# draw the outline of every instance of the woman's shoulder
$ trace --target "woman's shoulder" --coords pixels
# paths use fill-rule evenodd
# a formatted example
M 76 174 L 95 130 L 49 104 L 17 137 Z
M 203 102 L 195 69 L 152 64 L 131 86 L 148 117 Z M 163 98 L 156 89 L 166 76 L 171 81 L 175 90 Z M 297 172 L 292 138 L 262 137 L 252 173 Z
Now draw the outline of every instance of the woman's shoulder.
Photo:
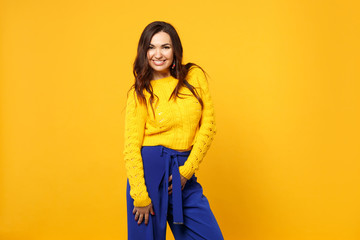
M 197 65 L 192 65 L 189 69 L 186 78 L 186 80 L 191 84 L 202 85 L 200 84 L 207 80 L 205 73 L 202 68 Z
M 137 93 L 136 93 L 134 85 L 133 85 L 128 89 L 127 94 L 127 98 L 136 98 L 137 97 Z
M 128 87 L 127 94 L 128 98 L 129 96 L 133 96 L 137 97 L 138 95 L 138 93 L 135 89 L 135 85 L 133 84 L 129 89 Z M 145 88 L 144 90 L 143 88 L 142 92 L 144 95 L 146 97 L 148 93 Z
M 138 104 L 144 105 L 141 103 L 145 103 L 139 98 L 142 98 L 137 92 L 135 89 L 134 85 L 133 84 L 130 88 L 129 90 L 128 88 L 127 95 L 127 101 L 130 102 L 135 102 Z M 147 100 L 149 96 L 148 95 L 144 88 L 143 90 L 143 93 L 145 98 L 145 102 Z
M 197 65 L 191 65 L 188 71 L 187 76 L 190 76 L 188 77 L 193 76 L 204 75 L 204 73 L 201 67 Z

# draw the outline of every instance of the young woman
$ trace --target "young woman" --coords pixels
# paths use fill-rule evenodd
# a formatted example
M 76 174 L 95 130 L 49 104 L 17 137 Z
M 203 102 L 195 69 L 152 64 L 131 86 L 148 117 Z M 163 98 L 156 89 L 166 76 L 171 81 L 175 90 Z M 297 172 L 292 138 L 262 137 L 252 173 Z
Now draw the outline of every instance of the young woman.
M 174 27 L 168 23 L 157 21 L 149 24 L 144 30 L 139 41 L 133 72 L 135 77 L 135 82 L 128 92 L 125 122 L 125 144 L 124 153 L 127 176 L 128 239 L 135 240 L 151 239 L 161 240 L 166 238 L 166 227 L 167 221 L 176 239 L 210 239 L 219 240 L 223 239 L 222 233 L 210 208 L 207 198 L 203 195 L 202 188 L 194 174 L 210 146 L 216 131 L 213 105 L 208 86 L 208 82 L 203 70 L 197 65 L 192 63 L 182 64 L 183 51 L 181 41 Z

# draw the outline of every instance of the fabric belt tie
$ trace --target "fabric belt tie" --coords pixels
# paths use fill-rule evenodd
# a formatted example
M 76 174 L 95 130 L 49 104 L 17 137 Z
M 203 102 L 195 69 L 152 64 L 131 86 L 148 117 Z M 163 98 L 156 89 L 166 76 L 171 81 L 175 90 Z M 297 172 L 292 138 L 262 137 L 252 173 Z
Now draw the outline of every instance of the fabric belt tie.
M 181 180 L 179 170 L 178 156 L 180 155 L 184 155 L 185 156 L 189 154 L 187 153 L 183 154 L 169 150 L 168 149 L 163 147 L 161 153 L 162 157 L 165 151 L 166 155 L 166 169 L 165 167 L 166 186 L 164 194 L 168 195 L 168 191 L 169 181 L 168 183 L 169 175 L 169 165 L 171 162 L 172 166 L 171 165 L 172 172 L 172 188 L 173 210 L 173 223 L 176 224 L 183 224 L 183 211 L 181 185 Z M 166 207 L 168 205 L 166 201 Z M 168 201 L 168 198 L 165 200 Z

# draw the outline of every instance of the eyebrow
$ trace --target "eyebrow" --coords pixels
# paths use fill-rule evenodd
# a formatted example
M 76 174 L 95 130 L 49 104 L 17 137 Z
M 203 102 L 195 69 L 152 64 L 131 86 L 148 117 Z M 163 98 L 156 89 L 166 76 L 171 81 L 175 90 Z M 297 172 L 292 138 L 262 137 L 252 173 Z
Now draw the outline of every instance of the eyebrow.
M 171 44 L 169 43 L 164 44 L 160 45 L 163 46 L 170 45 L 171 47 Z M 148 44 L 154 46 L 154 44 L 150 44 L 152 43 Z

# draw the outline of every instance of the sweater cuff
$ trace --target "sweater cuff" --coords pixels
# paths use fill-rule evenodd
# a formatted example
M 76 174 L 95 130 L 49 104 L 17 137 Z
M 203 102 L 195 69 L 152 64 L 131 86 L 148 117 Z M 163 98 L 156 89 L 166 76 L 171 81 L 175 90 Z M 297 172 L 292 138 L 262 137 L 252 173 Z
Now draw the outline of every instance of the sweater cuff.
M 133 205 L 136 207 L 143 207 L 147 206 L 151 203 L 151 199 L 147 196 L 146 198 L 142 199 L 134 199 L 134 201 Z
M 193 176 L 194 172 L 193 172 L 191 167 L 188 167 L 184 165 L 182 166 L 180 166 L 179 169 L 180 174 L 188 180 Z

